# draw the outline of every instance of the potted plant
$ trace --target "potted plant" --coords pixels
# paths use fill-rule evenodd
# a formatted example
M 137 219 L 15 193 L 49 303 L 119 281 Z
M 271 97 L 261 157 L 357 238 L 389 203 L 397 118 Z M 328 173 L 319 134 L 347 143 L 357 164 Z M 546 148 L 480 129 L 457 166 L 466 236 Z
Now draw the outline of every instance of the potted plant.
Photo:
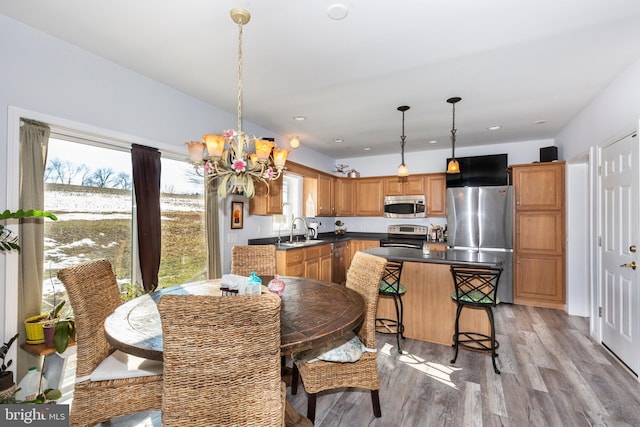
M 9 350 L 14 341 L 16 340 L 19 334 L 15 334 L 7 343 L 4 343 L 0 349 L 0 358 L 2 361 L 0 367 L 0 398 L 8 394 L 11 394 L 11 390 L 14 385 L 13 376 L 13 372 L 7 369 L 12 365 L 12 360 L 5 361 Z
M 54 307 L 48 315 L 48 318 L 46 322 L 43 326 L 45 330 L 45 341 L 50 347 L 54 347 L 58 353 L 63 353 L 66 349 L 68 347 L 69 341 L 75 339 L 76 330 L 74 318 L 67 313 L 63 316 L 63 308 L 66 302 L 65 300 L 54 306 Z M 52 342 L 47 342 L 46 333 L 52 334 Z M 54 330 L 50 332 L 47 332 L 46 329 Z

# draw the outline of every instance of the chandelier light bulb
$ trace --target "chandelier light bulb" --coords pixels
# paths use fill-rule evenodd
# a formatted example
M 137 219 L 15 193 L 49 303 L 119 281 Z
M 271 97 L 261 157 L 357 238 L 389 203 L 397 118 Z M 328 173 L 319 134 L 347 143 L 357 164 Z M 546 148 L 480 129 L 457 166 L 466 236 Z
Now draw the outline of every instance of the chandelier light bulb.
M 294 137 L 290 139 L 290 147 L 294 149 L 298 148 L 300 145 L 300 141 L 298 137 Z

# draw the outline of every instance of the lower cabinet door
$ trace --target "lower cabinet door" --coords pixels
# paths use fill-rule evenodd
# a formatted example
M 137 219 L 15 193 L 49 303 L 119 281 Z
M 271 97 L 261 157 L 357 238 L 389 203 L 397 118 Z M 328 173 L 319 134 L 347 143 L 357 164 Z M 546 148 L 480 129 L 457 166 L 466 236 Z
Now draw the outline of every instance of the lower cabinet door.
M 537 305 L 550 307 L 554 307 L 554 304 L 564 304 L 565 300 L 564 271 L 564 265 L 562 256 L 556 256 L 518 255 L 515 261 L 515 290 L 514 288 L 515 303 L 522 303 L 532 305 Z

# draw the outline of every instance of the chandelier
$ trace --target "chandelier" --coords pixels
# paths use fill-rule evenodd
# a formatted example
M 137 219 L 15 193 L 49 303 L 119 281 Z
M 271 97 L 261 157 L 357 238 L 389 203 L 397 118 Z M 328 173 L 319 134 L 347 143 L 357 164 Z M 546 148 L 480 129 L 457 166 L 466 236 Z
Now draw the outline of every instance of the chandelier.
M 255 185 L 262 183 L 268 187 L 269 182 L 278 179 L 281 175 L 284 168 L 289 151 L 285 149 L 277 148 L 273 139 L 259 139 L 252 135 L 245 134 L 242 130 L 242 39 L 243 25 L 250 21 L 250 13 L 244 9 L 234 8 L 230 13 L 233 20 L 238 26 L 239 31 L 238 44 L 238 72 L 237 85 L 238 89 L 237 130 L 232 129 L 226 130 L 221 134 L 208 134 L 203 136 L 201 141 L 193 141 L 185 142 L 189 152 L 190 160 L 200 175 L 200 167 L 204 167 L 204 176 L 211 181 L 217 181 L 217 191 L 219 197 L 225 197 L 229 194 L 240 194 L 251 199 L 255 194 Z

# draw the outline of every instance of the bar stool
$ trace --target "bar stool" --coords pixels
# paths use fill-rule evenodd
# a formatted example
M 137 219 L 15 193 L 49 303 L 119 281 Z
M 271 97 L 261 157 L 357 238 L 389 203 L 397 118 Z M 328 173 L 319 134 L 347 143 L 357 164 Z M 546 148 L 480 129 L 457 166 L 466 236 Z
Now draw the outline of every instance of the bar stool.
M 379 296 L 388 296 L 393 298 L 396 314 L 396 319 L 380 318 L 376 318 L 376 332 L 384 334 L 392 334 L 396 335 L 398 347 L 398 352 L 401 353 L 400 338 L 405 339 L 403 334 L 404 330 L 403 319 L 403 304 L 402 297 L 406 292 L 406 287 L 400 283 L 400 279 L 403 265 L 403 261 L 396 261 L 388 260 L 381 280 L 379 286 Z
M 457 265 L 451 265 L 450 270 L 453 278 L 455 290 L 451 297 L 457 305 L 455 324 L 455 331 L 453 337 L 454 356 L 451 361 L 452 365 L 456 361 L 459 347 L 465 348 L 470 350 L 491 352 L 494 370 L 496 374 L 501 374 L 494 361 L 497 356 L 496 351 L 499 345 L 495 338 L 495 328 L 492 308 L 499 303 L 497 296 L 497 289 L 500 276 L 503 268 L 479 267 L 469 267 Z M 464 307 L 479 308 L 486 310 L 490 324 L 490 336 L 482 333 L 459 330 L 459 320 L 461 312 Z

